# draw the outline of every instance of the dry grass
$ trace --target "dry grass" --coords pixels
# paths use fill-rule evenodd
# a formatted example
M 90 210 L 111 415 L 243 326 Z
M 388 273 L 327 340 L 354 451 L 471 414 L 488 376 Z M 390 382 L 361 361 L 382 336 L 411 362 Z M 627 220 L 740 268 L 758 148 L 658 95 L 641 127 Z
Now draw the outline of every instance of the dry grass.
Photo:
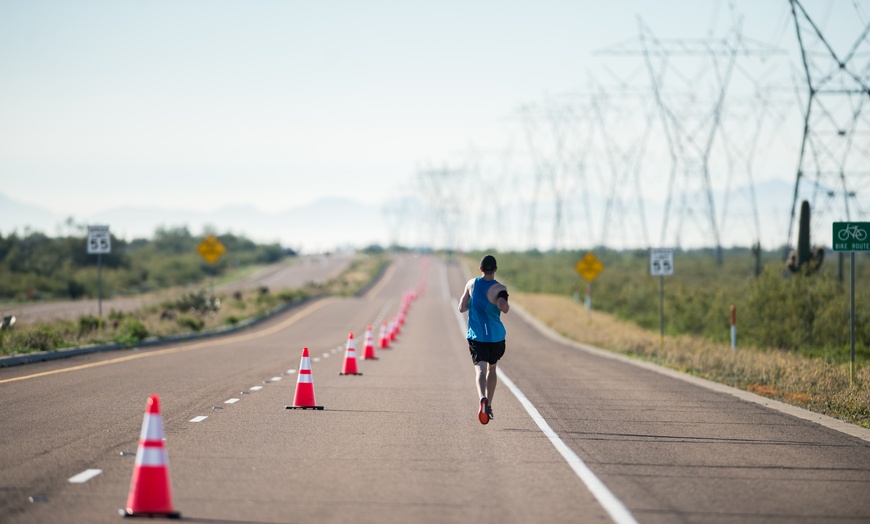
M 719 344 L 699 337 L 685 336 L 660 338 L 659 333 L 645 330 L 633 324 L 621 321 L 610 315 L 594 311 L 587 313 L 583 304 L 577 303 L 568 297 L 514 292 L 510 297 L 531 314 L 567 338 L 649 361 L 687 373 L 746 390 L 870 428 L 870 368 L 859 366 L 856 371 L 856 385 L 849 385 L 849 365 L 832 364 L 819 359 L 804 357 L 791 353 L 739 347 L 733 352 L 728 344 Z

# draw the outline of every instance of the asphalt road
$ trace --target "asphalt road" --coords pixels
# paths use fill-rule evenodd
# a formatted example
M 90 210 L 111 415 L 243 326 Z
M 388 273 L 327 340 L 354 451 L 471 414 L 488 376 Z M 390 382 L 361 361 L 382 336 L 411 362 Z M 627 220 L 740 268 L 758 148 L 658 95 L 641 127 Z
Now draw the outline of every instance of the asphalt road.
M 268 265 L 251 274 L 232 282 L 216 286 L 216 292 L 231 293 L 238 290 L 245 290 L 267 287 L 271 290 L 292 289 L 303 287 L 307 282 L 323 282 L 338 275 L 347 268 L 353 258 L 353 253 L 338 253 L 331 255 L 318 255 L 289 258 L 280 263 Z M 83 299 L 72 301 L 60 301 L 5 305 L 0 306 L 0 317 L 10 315 L 16 316 L 16 322 L 27 323 L 60 319 L 73 320 L 83 315 L 98 315 L 100 305 L 98 299 Z M 154 303 L 158 303 L 180 294 L 179 289 L 171 289 L 137 296 L 106 299 L 102 301 L 102 310 L 104 315 L 113 310 L 122 311 L 133 311 Z M 194 287 L 200 290 L 206 283 Z
M 175 506 L 185 521 L 227 523 L 366 522 L 500 522 L 870 522 L 870 442 L 774 410 L 618 360 L 606 358 L 545 337 L 516 310 L 505 316 L 509 349 L 499 369 L 504 373 L 494 400 L 495 420 L 483 427 L 477 420 L 473 370 L 454 304 L 467 277 L 458 266 L 411 256 L 398 259 L 365 297 L 313 301 L 245 332 L 206 341 L 90 355 L 0 370 L 0 522 L 119 522 L 117 511 L 126 501 L 146 400 L 150 394 L 160 394 Z M 406 290 L 422 289 L 410 308 L 404 329 L 390 349 L 378 350 L 378 361 L 358 361 L 362 376 L 340 376 L 347 333 L 354 331 L 360 356 L 364 329 L 394 315 Z M 316 399 L 324 411 L 283 409 L 292 403 L 302 346 L 310 347 Z M 101 472 L 82 484 L 67 480 L 89 469 Z M 506 386 L 509 378 L 523 401 Z

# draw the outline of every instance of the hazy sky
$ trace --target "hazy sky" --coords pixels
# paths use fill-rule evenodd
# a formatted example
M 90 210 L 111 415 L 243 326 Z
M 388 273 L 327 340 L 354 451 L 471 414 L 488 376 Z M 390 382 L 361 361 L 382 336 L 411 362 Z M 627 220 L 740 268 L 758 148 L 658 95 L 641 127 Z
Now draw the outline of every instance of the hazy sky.
M 91 1 L 0 0 L 0 193 L 82 219 L 98 211 L 121 206 L 153 205 L 210 210 L 226 205 L 253 205 L 272 212 L 332 194 L 381 204 L 407 187 L 422 164 L 449 162 L 472 143 L 482 149 L 502 147 L 509 123 L 518 106 L 586 85 L 589 73 L 601 76 L 604 64 L 628 59 L 596 56 L 594 51 L 638 36 L 638 15 L 660 37 L 701 37 L 723 33 L 730 21 L 729 2 L 688 0 L 537 1 L 361 1 L 239 0 Z M 794 51 L 795 39 L 788 0 L 735 0 L 732 5 L 745 18 L 743 34 Z M 835 0 L 849 7 L 851 0 Z

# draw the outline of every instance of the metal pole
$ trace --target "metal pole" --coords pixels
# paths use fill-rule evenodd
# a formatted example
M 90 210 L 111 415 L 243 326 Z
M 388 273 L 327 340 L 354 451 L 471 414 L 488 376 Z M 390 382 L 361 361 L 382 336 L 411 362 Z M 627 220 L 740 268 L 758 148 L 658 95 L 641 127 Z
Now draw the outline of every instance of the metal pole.
M 664 276 L 660 274 L 660 343 L 663 343 L 664 325 L 663 297 L 664 295 Z
M 730 307 L 731 332 L 731 348 L 734 352 L 736 348 L 736 307 L 732 304 Z
M 851 250 L 850 255 L 850 385 L 854 385 L 855 379 L 855 252 Z
M 98 310 L 99 324 L 101 330 L 102 328 L 102 290 L 101 267 L 101 253 L 98 253 Z
M 587 320 L 589 320 L 589 314 L 591 307 L 591 283 L 587 283 L 586 289 L 585 306 L 586 311 L 587 315 Z

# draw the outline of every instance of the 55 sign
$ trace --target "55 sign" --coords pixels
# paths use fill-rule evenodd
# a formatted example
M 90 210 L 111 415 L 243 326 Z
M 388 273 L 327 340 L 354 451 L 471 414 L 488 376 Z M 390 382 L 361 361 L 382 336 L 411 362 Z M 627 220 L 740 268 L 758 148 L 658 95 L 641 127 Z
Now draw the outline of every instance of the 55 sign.
M 98 225 L 94 226 L 88 226 L 87 253 L 90 254 L 109 254 L 111 251 L 111 236 L 109 230 L 109 226 L 105 225 Z
M 673 249 L 650 249 L 650 276 L 669 276 L 674 274 L 674 262 Z

